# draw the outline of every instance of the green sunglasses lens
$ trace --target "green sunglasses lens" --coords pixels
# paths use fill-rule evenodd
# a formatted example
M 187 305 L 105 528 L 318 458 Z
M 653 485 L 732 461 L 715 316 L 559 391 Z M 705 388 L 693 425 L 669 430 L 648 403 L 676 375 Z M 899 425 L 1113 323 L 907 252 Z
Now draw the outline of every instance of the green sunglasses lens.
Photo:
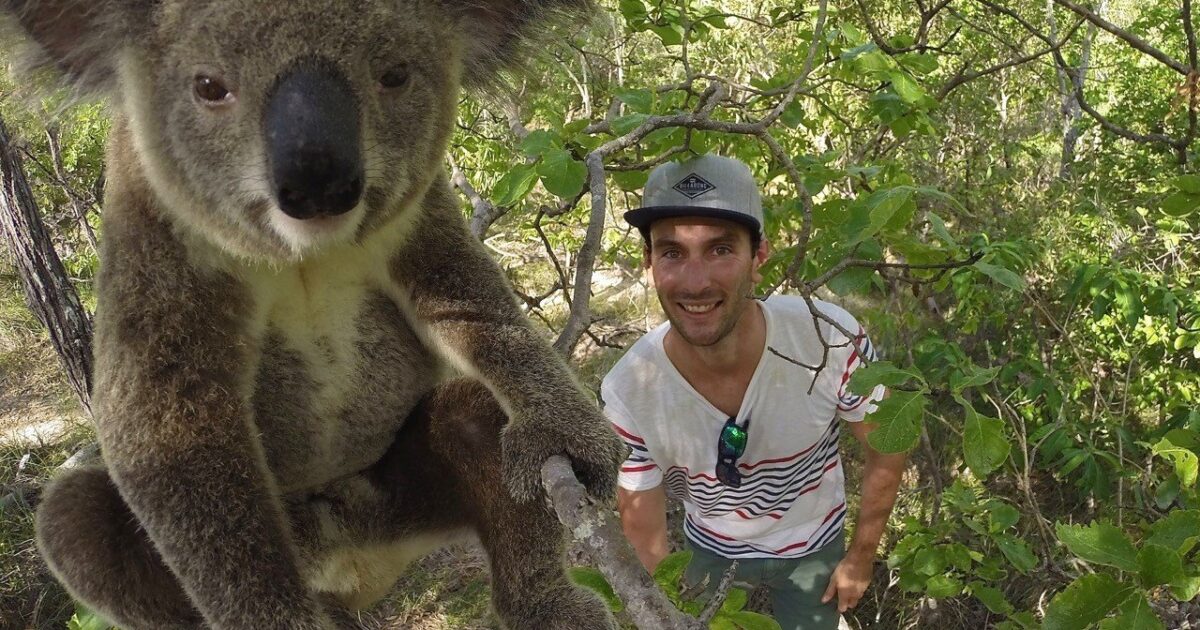
M 744 429 L 736 425 L 727 425 L 723 430 L 720 438 L 723 449 L 722 455 L 729 457 L 738 457 L 744 452 L 747 442 L 748 434 Z

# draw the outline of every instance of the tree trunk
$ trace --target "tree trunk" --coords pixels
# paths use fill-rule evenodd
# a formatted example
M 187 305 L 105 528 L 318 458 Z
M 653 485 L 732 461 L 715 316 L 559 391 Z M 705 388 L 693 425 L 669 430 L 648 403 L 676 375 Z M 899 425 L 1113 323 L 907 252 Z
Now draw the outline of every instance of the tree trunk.
M 1056 72 L 1058 76 L 1062 101 L 1061 113 L 1063 122 L 1063 134 L 1059 178 L 1064 179 L 1071 175 L 1071 167 L 1075 160 L 1076 147 L 1083 130 L 1081 125 L 1082 109 L 1076 98 L 1076 87 L 1082 90 L 1090 67 L 1091 48 L 1097 34 L 1097 26 L 1093 23 L 1089 23 L 1082 44 L 1080 62 L 1073 76 L 1056 67 Z M 1047 0 L 1047 12 L 1051 30 L 1051 40 L 1058 42 L 1057 24 L 1054 16 L 1052 0 Z M 1101 0 L 1096 10 L 1097 14 L 1103 16 L 1108 0 Z
M 92 379 L 91 321 L 57 254 L 41 219 L 26 177 L 23 161 L 13 145 L 4 122 L 0 120 L 0 232 L 13 256 L 24 287 L 27 303 L 36 316 L 49 331 L 51 341 L 64 367 L 66 374 L 84 409 L 91 414 L 90 395 Z

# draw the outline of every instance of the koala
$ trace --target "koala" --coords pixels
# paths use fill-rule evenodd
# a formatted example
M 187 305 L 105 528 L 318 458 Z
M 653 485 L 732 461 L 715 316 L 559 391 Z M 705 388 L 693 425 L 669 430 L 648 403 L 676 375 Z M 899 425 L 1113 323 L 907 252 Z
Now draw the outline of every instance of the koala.
M 567 366 L 523 316 L 501 270 L 470 235 L 442 166 L 461 86 L 487 86 L 555 16 L 585 12 L 585 0 L 0 0 L 0 9 L 29 47 L 27 70 L 61 77 L 78 93 L 106 97 L 112 113 L 96 316 L 94 410 L 104 465 L 65 473 L 49 484 L 36 515 L 37 545 L 50 568 L 72 595 L 123 628 L 324 629 L 352 623 L 352 612 L 386 595 L 408 561 L 442 544 L 477 537 L 489 557 L 494 612 L 506 628 L 584 630 L 616 627 L 600 599 L 571 584 L 564 571 L 565 534 L 539 488 L 540 467 L 552 454 L 566 455 L 593 496 L 611 497 L 624 448 Z

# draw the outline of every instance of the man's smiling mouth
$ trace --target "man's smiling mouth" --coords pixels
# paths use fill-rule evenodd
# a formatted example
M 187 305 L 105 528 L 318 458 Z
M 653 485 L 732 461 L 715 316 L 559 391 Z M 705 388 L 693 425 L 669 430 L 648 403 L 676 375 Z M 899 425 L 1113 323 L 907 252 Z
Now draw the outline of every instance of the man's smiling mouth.
M 679 304 L 687 312 L 695 314 L 703 314 L 712 310 L 721 303 L 719 302 L 715 302 L 713 303 L 696 305 L 698 304 Z

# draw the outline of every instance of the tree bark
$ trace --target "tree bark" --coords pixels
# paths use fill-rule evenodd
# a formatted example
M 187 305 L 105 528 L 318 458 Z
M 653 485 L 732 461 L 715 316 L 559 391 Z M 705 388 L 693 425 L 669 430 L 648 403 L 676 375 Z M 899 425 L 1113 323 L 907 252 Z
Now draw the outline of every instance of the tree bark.
M 22 158 L 13 145 L 4 122 L 0 120 L 0 232 L 16 263 L 29 307 L 49 332 L 51 341 L 62 363 L 69 381 L 86 412 L 91 414 L 90 399 L 92 376 L 92 331 L 91 320 L 70 280 L 41 219 L 26 176 Z
M 1082 44 L 1080 60 L 1076 74 L 1071 76 L 1060 68 L 1055 69 L 1059 79 L 1062 101 L 1061 112 L 1064 130 L 1061 153 L 1059 178 L 1064 179 L 1070 176 L 1072 166 L 1075 160 L 1076 147 L 1083 130 L 1081 123 L 1083 112 L 1076 94 L 1082 91 L 1090 66 L 1091 49 L 1098 30 L 1097 24 L 1089 22 Z M 1051 31 L 1051 38 L 1058 42 L 1059 35 L 1053 9 L 1053 0 L 1047 0 L 1047 13 Z M 1096 10 L 1098 16 L 1103 17 L 1108 0 L 1101 0 Z

